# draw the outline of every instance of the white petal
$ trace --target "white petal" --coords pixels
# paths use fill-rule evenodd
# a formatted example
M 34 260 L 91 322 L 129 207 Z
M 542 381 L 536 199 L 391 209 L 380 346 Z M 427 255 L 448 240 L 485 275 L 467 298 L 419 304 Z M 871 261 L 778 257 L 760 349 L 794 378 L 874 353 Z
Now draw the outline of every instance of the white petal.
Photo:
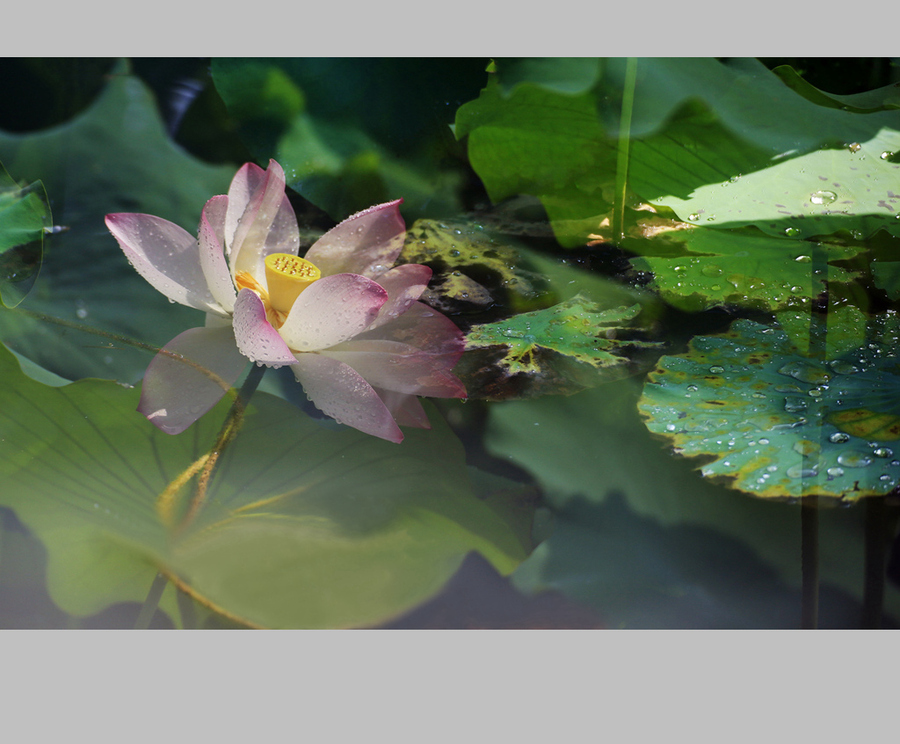
M 373 386 L 405 394 L 447 398 L 466 398 L 465 388 L 459 379 L 452 374 L 447 364 L 448 356 L 444 354 L 432 354 L 400 342 L 379 340 L 353 340 L 321 352 L 321 354 L 348 364 Z
M 231 190 L 226 218 L 226 238 L 229 242 L 230 264 L 233 272 L 246 271 L 264 285 L 264 260 L 267 255 L 280 252 L 296 255 L 299 247 L 299 233 L 294 212 L 285 194 L 285 178 L 281 166 L 272 159 L 268 168 L 262 175 L 249 168 L 237 192 L 240 200 L 246 198 L 245 190 L 249 189 L 249 197 L 243 212 L 237 217 L 231 203 Z
M 425 290 L 432 275 L 432 270 L 426 266 L 415 264 L 405 264 L 393 268 L 378 277 L 377 282 L 388 292 L 388 300 L 381 309 L 378 316 L 368 329 L 370 331 L 404 314 Z
M 375 206 L 351 216 L 323 235 L 307 252 L 306 258 L 317 266 L 325 276 L 341 273 L 355 273 L 375 278 L 392 267 L 402 248 L 405 236 L 405 224 L 399 210 L 400 200 Z
M 369 327 L 387 300 L 387 292 L 376 282 L 356 274 L 340 274 L 315 281 L 299 295 L 279 332 L 292 350 L 303 352 L 325 349 L 354 337 Z
M 353 369 L 342 363 L 314 353 L 297 355 L 297 362 L 292 368 L 296 378 L 300 382 L 309 398 L 319 409 L 339 422 L 355 428 L 365 433 L 398 443 L 403 440 L 403 435 L 390 412 L 373 388 Z
M 277 331 L 267 320 L 265 307 L 257 294 L 252 290 L 244 288 L 239 294 L 234 307 L 234 336 L 240 352 L 250 360 L 272 366 L 280 366 L 294 363 L 295 359 L 293 354 Z
M 138 410 L 163 431 L 170 434 L 179 434 L 213 407 L 236 381 L 247 364 L 247 359 L 238 352 L 231 327 L 203 328 L 187 330 L 169 342 L 152 360 L 145 373 Z
M 204 208 L 201 218 L 199 233 L 199 256 L 201 267 L 212 295 L 228 314 L 233 311 L 236 294 L 235 288 L 225 259 L 223 245 L 221 237 L 224 229 L 224 221 L 228 197 L 219 195 L 209 200 Z
M 208 286 L 200 261 L 197 241 L 181 227 L 161 218 L 150 215 L 131 213 L 115 213 L 106 215 L 105 223 L 134 267 L 152 286 L 175 302 L 206 311 L 224 314 L 224 310 L 214 297 Z

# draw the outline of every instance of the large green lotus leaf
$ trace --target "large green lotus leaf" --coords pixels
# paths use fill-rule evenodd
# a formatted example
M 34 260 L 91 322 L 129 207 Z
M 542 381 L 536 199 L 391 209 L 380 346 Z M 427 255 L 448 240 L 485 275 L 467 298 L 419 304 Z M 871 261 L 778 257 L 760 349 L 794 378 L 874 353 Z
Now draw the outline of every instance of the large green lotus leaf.
M 900 379 L 893 350 L 897 342 L 896 318 L 891 317 L 890 328 L 864 346 L 827 362 L 797 353 L 784 330 L 746 320 L 737 320 L 726 334 L 694 338 L 686 355 L 662 357 L 657 370 L 649 375 L 639 407 L 650 431 L 668 438 L 680 454 L 710 459 L 700 468 L 704 476 L 726 478 L 733 487 L 764 498 L 797 498 L 813 494 L 851 502 L 865 496 L 887 494 L 900 484 Z M 823 348 L 823 329 L 815 323 L 811 330 L 813 348 Z
M 882 228 L 896 235 L 900 234 L 900 189 L 897 185 L 900 167 L 894 160 L 894 151 L 900 151 L 900 132 L 885 127 L 868 140 L 823 148 L 796 156 L 750 173 L 734 172 L 729 177 L 699 186 L 686 196 L 669 195 L 654 202 L 670 208 L 683 220 L 703 221 L 706 226 L 729 227 L 753 225 L 770 234 L 801 238 L 832 234 L 840 230 L 851 232 L 858 238 L 867 237 Z M 900 125 L 900 115 L 895 113 L 895 125 Z
M 466 355 L 457 370 L 463 377 L 470 395 L 492 399 L 502 399 L 550 394 L 568 394 L 634 373 L 638 366 L 634 356 L 636 350 L 656 345 L 645 341 L 618 337 L 624 334 L 629 337 L 641 328 L 634 321 L 641 312 L 640 305 L 604 308 L 581 295 L 549 308 L 517 315 L 498 322 L 474 326 L 467 334 Z
M 590 92 L 575 95 L 556 92 L 539 85 L 519 84 L 507 95 L 496 82 L 483 89 L 478 99 L 462 105 L 457 112 L 454 132 L 458 139 L 468 135 L 468 159 L 483 182 L 491 199 L 495 203 L 516 194 L 529 194 L 541 198 L 560 241 L 571 246 L 584 241 L 582 235 L 589 231 L 588 226 L 600 222 L 589 218 L 604 214 L 612 207 L 602 192 L 613 183 L 616 152 L 615 143 L 608 140 L 598 117 L 596 96 Z M 561 223 L 573 221 L 580 226 L 579 218 L 586 223 L 581 234 L 561 234 Z
M 896 111 L 879 111 L 864 115 L 817 105 L 791 90 L 756 60 L 730 60 L 727 64 L 711 59 L 638 59 L 630 131 L 629 188 L 647 202 L 690 200 L 693 192 L 707 184 L 720 184 L 767 168 L 775 159 L 810 153 L 835 143 L 871 142 L 881 130 L 896 123 Z M 502 64 L 497 65 L 499 80 L 484 89 L 479 98 L 458 109 L 455 132 L 458 137 L 469 135 L 469 159 L 494 201 L 522 192 L 541 197 L 559 239 L 565 245 L 582 244 L 610 212 L 610 186 L 615 182 L 616 147 L 625 77 L 625 59 L 604 60 L 602 77 L 595 87 L 585 92 L 582 73 L 576 74 L 568 91 L 559 82 L 556 62 L 546 61 L 553 69 L 546 71 L 538 64 L 512 66 L 510 81 L 504 82 Z M 864 229 L 868 225 L 857 220 L 844 225 L 848 229 Z M 699 209 L 688 209 L 681 217 L 685 220 Z M 705 215 L 723 219 L 718 213 L 706 209 Z M 820 184 L 805 195 L 827 187 Z
M 772 70 L 786 85 L 803 97 L 818 105 L 858 113 L 867 113 L 900 108 L 900 91 L 895 84 L 876 89 L 859 93 L 847 95 L 839 95 L 822 91 L 809 83 L 789 65 L 782 65 Z
M 799 548 L 800 508 L 784 501 L 754 498 L 698 474 L 693 460 L 673 456 L 667 442 L 650 433 L 635 409 L 643 387 L 640 378 L 627 378 L 567 397 L 552 396 L 492 404 L 485 437 L 486 446 L 493 454 L 531 473 L 558 517 L 554 530 L 512 575 L 517 587 L 527 591 L 556 590 L 595 606 L 615 626 L 621 621 L 630 626 L 673 627 L 686 611 L 699 621 L 715 605 L 748 608 L 780 582 L 798 591 L 801 583 Z M 862 509 L 826 509 L 820 511 L 820 573 L 823 589 L 830 585 L 859 598 L 863 568 Z M 887 587 L 886 608 L 900 616 L 900 592 Z M 767 626 L 799 623 L 799 600 L 795 594 L 792 614 Z M 753 627 L 760 612 L 719 625 Z M 619 493 L 628 505 L 625 516 L 608 507 Z M 743 604 L 730 588 L 736 581 L 749 592 Z M 762 564 L 741 557 L 740 545 L 747 546 Z M 590 504 L 590 514 L 575 510 L 583 499 Z M 651 622 L 641 621 L 656 607 L 660 611 Z M 720 536 L 720 547 L 712 542 L 713 534 Z
M 603 60 L 596 58 L 566 58 L 499 58 L 494 60 L 492 68 L 496 73 L 501 88 L 505 94 L 510 94 L 519 84 L 534 84 L 556 92 L 568 94 L 581 94 L 593 88 L 599 80 L 603 70 Z
M 823 105 L 799 95 L 755 59 L 731 59 L 724 63 L 709 58 L 639 59 L 630 134 L 633 139 L 629 167 L 629 186 L 644 199 L 655 203 L 661 196 L 685 199 L 704 184 L 720 184 L 767 167 L 776 161 L 811 153 L 823 148 L 870 141 L 884 128 L 897 128 L 897 111 L 879 111 L 863 114 Z M 624 79 L 624 61 L 610 61 L 608 77 L 621 89 Z M 616 117 L 609 120 L 610 133 L 617 133 Z M 686 212 L 683 218 L 697 212 L 696 208 Z M 810 193 L 823 188 L 820 183 Z
M 479 551 L 505 574 L 526 556 L 517 516 L 504 520 L 502 504 L 484 502 L 471 492 L 461 444 L 432 410 L 433 431 L 411 430 L 399 446 L 348 429 L 324 426 L 279 399 L 257 392 L 235 441 L 226 450 L 209 483 L 206 504 L 190 526 L 176 535 L 165 528 L 156 508 L 158 496 L 211 446 L 226 411 L 224 402 L 181 436 L 164 435 L 137 412 L 138 390 L 92 378 L 52 389 L 23 375 L 10 352 L 0 348 L 0 476 L 4 484 L 0 498 L 47 545 L 47 584 L 52 598 L 71 615 L 89 615 L 116 601 L 142 600 L 159 569 L 202 602 L 249 624 L 276 627 L 332 627 L 376 624 L 415 605 L 437 592 L 470 550 Z M 194 489 L 186 486 L 182 497 L 189 499 Z
M 52 238 L 51 250 L 46 250 L 39 283 L 19 307 L 161 346 L 186 328 L 203 323 L 201 313 L 169 302 L 132 269 L 104 224 L 104 215 L 113 212 L 145 212 L 171 220 L 195 235 L 202 207 L 212 195 L 225 193 L 237 166 L 210 166 L 186 154 L 170 140 L 152 94 L 141 81 L 124 73 L 112 75 L 105 90 L 86 110 L 66 124 L 35 133 L 17 135 L 0 132 L 0 158 L 15 178 L 30 181 L 41 179 L 52 196 L 54 222 L 69 228 Z M 46 323 L 24 315 L 0 310 L 0 338 L 17 351 L 68 380 L 87 376 L 114 377 L 130 383 L 139 378 L 149 359 L 147 353 L 107 339 Z
M 7 307 L 14 307 L 19 304 L 31 288 L 41 263 L 43 251 L 43 235 L 51 225 L 50 211 L 45 190 L 42 183 L 38 181 L 23 188 L 14 181 L 0 163 L 0 301 Z
M 815 296 L 825 289 L 825 280 L 849 282 L 855 274 L 845 269 L 824 264 L 854 257 L 862 248 L 842 245 L 804 243 L 782 237 L 769 236 L 754 230 L 724 231 L 699 228 L 674 230 L 646 240 L 626 239 L 625 246 L 640 253 L 677 248 L 681 255 L 641 256 L 631 260 L 636 270 L 653 272 L 653 285 L 667 302 L 684 310 L 698 311 L 725 304 L 734 304 L 769 310 L 782 309 Z
M 245 143 L 260 161 L 273 157 L 284 166 L 289 186 L 337 219 L 374 204 L 403 196 L 405 213 L 418 217 L 459 212 L 460 172 L 447 166 L 446 146 L 453 143 L 442 120 L 448 102 L 474 92 L 470 74 L 477 69 L 480 83 L 484 62 L 476 59 L 415 61 L 395 59 L 213 59 L 211 76 Z

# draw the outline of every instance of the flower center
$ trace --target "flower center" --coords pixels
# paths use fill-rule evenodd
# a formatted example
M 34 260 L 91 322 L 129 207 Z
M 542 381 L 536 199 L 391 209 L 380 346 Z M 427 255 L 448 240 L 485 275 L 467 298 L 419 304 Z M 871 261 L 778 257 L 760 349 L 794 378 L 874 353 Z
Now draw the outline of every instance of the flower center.
M 265 271 L 270 305 L 276 311 L 287 314 L 300 293 L 313 282 L 321 278 L 321 272 L 313 263 L 294 255 L 281 253 L 269 254 L 265 259 Z
M 311 262 L 293 255 L 277 253 L 267 256 L 264 261 L 268 291 L 247 271 L 237 271 L 235 275 L 235 283 L 238 290 L 248 288 L 256 292 L 264 304 L 268 321 L 277 329 L 283 325 L 295 300 L 304 289 L 321 277 L 321 271 Z

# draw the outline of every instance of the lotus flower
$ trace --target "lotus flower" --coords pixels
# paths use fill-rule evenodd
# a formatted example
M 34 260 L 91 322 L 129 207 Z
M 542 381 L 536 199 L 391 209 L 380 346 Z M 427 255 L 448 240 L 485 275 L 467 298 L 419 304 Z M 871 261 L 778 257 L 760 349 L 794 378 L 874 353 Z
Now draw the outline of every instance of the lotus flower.
M 312 402 L 328 416 L 364 432 L 398 443 L 404 438 L 397 424 L 428 428 L 428 420 L 417 396 L 465 398 L 464 385 L 450 372 L 463 351 L 463 335 L 449 319 L 418 301 L 432 274 L 428 267 L 411 264 L 392 267 L 402 247 L 406 227 L 399 212 L 399 200 L 375 206 L 352 216 L 326 233 L 300 259 L 298 223 L 286 195 L 283 169 L 273 160 L 265 171 L 250 162 L 237 172 L 226 195 L 215 196 L 204 206 L 197 239 L 170 221 L 146 214 L 120 213 L 106 215 L 106 224 L 136 271 L 171 300 L 206 312 L 206 325 L 180 333 L 155 356 L 146 371 L 138 410 L 164 432 L 179 434 L 215 405 L 245 370 L 247 360 L 273 367 L 288 365 Z

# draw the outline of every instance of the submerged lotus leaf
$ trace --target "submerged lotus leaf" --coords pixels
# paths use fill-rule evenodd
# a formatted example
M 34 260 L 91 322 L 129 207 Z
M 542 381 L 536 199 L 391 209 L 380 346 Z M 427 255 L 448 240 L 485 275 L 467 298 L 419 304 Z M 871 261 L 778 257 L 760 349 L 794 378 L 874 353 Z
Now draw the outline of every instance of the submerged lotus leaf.
M 568 394 L 634 373 L 638 365 L 634 357 L 635 351 L 655 344 L 627 337 L 641 329 L 634 321 L 641 312 L 640 304 L 603 309 L 598 304 L 579 295 L 553 307 L 518 315 L 502 321 L 473 327 L 467 335 L 467 353 L 455 370 L 465 381 L 469 395 L 491 399 L 521 398 L 554 393 Z
M 861 238 L 869 236 L 881 228 L 900 236 L 900 162 L 900 132 L 885 127 L 869 140 L 825 147 L 776 162 L 767 167 L 700 186 L 688 196 L 666 196 L 653 201 L 675 211 L 681 219 L 697 219 L 709 226 L 735 227 L 753 225 L 769 234 L 800 238 L 831 234 L 844 229 Z
M 435 273 L 422 300 L 438 309 L 449 312 L 461 312 L 483 310 L 498 303 L 517 311 L 529 310 L 542 304 L 548 293 L 548 284 L 541 274 L 528 270 L 528 262 L 513 245 L 499 240 L 477 225 L 462 221 L 419 219 L 408 230 L 398 262 L 428 265 Z
M 39 180 L 25 187 L 19 187 L 0 164 L 0 300 L 6 307 L 14 307 L 25 297 L 33 285 L 33 280 L 41 264 L 44 231 L 51 226 L 50 210 L 43 185 Z
M 887 494 L 900 484 L 900 372 L 894 352 L 898 341 L 897 319 L 893 314 L 868 344 L 828 361 L 799 355 L 784 330 L 747 320 L 737 320 L 726 334 L 694 338 L 686 355 L 663 357 L 646 383 L 639 407 L 650 431 L 670 439 L 679 454 L 710 459 L 700 470 L 705 476 L 729 479 L 734 488 L 765 498 L 795 498 L 813 494 L 850 501 L 866 496 Z M 823 327 L 814 323 L 812 347 L 824 346 Z
M 527 554 L 518 516 L 504 517 L 513 505 L 476 498 L 470 485 L 462 446 L 433 410 L 431 431 L 410 430 L 401 446 L 315 421 L 282 400 L 256 392 L 237 437 L 224 452 L 209 481 L 206 501 L 194 522 L 180 533 L 166 528 L 162 515 L 183 513 L 194 492 L 194 480 L 175 490 L 172 510 L 160 510 L 159 496 L 211 447 L 228 407 L 226 401 L 177 438 L 164 434 L 135 411 L 140 391 L 93 378 L 51 389 L 25 376 L 7 349 L 0 346 L 0 499 L 47 546 L 47 589 L 56 603 L 71 615 L 90 615 L 116 602 L 143 600 L 158 570 L 164 572 L 198 600 L 246 623 L 272 627 L 331 627 L 378 624 L 434 595 L 472 549 L 481 553 L 506 574 Z
M 667 302 L 682 309 L 697 311 L 724 304 L 734 304 L 769 310 L 782 309 L 817 295 L 825 289 L 825 281 L 850 281 L 854 275 L 846 269 L 828 265 L 828 262 L 850 258 L 862 249 L 850 246 L 807 243 L 766 235 L 754 230 L 724 231 L 698 228 L 664 231 L 644 240 L 630 239 L 625 242 L 627 249 L 642 253 L 652 253 L 665 246 L 670 254 L 673 249 L 681 251 L 680 255 L 640 256 L 631 260 L 635 270 L 653 272 L 655 286 Z

